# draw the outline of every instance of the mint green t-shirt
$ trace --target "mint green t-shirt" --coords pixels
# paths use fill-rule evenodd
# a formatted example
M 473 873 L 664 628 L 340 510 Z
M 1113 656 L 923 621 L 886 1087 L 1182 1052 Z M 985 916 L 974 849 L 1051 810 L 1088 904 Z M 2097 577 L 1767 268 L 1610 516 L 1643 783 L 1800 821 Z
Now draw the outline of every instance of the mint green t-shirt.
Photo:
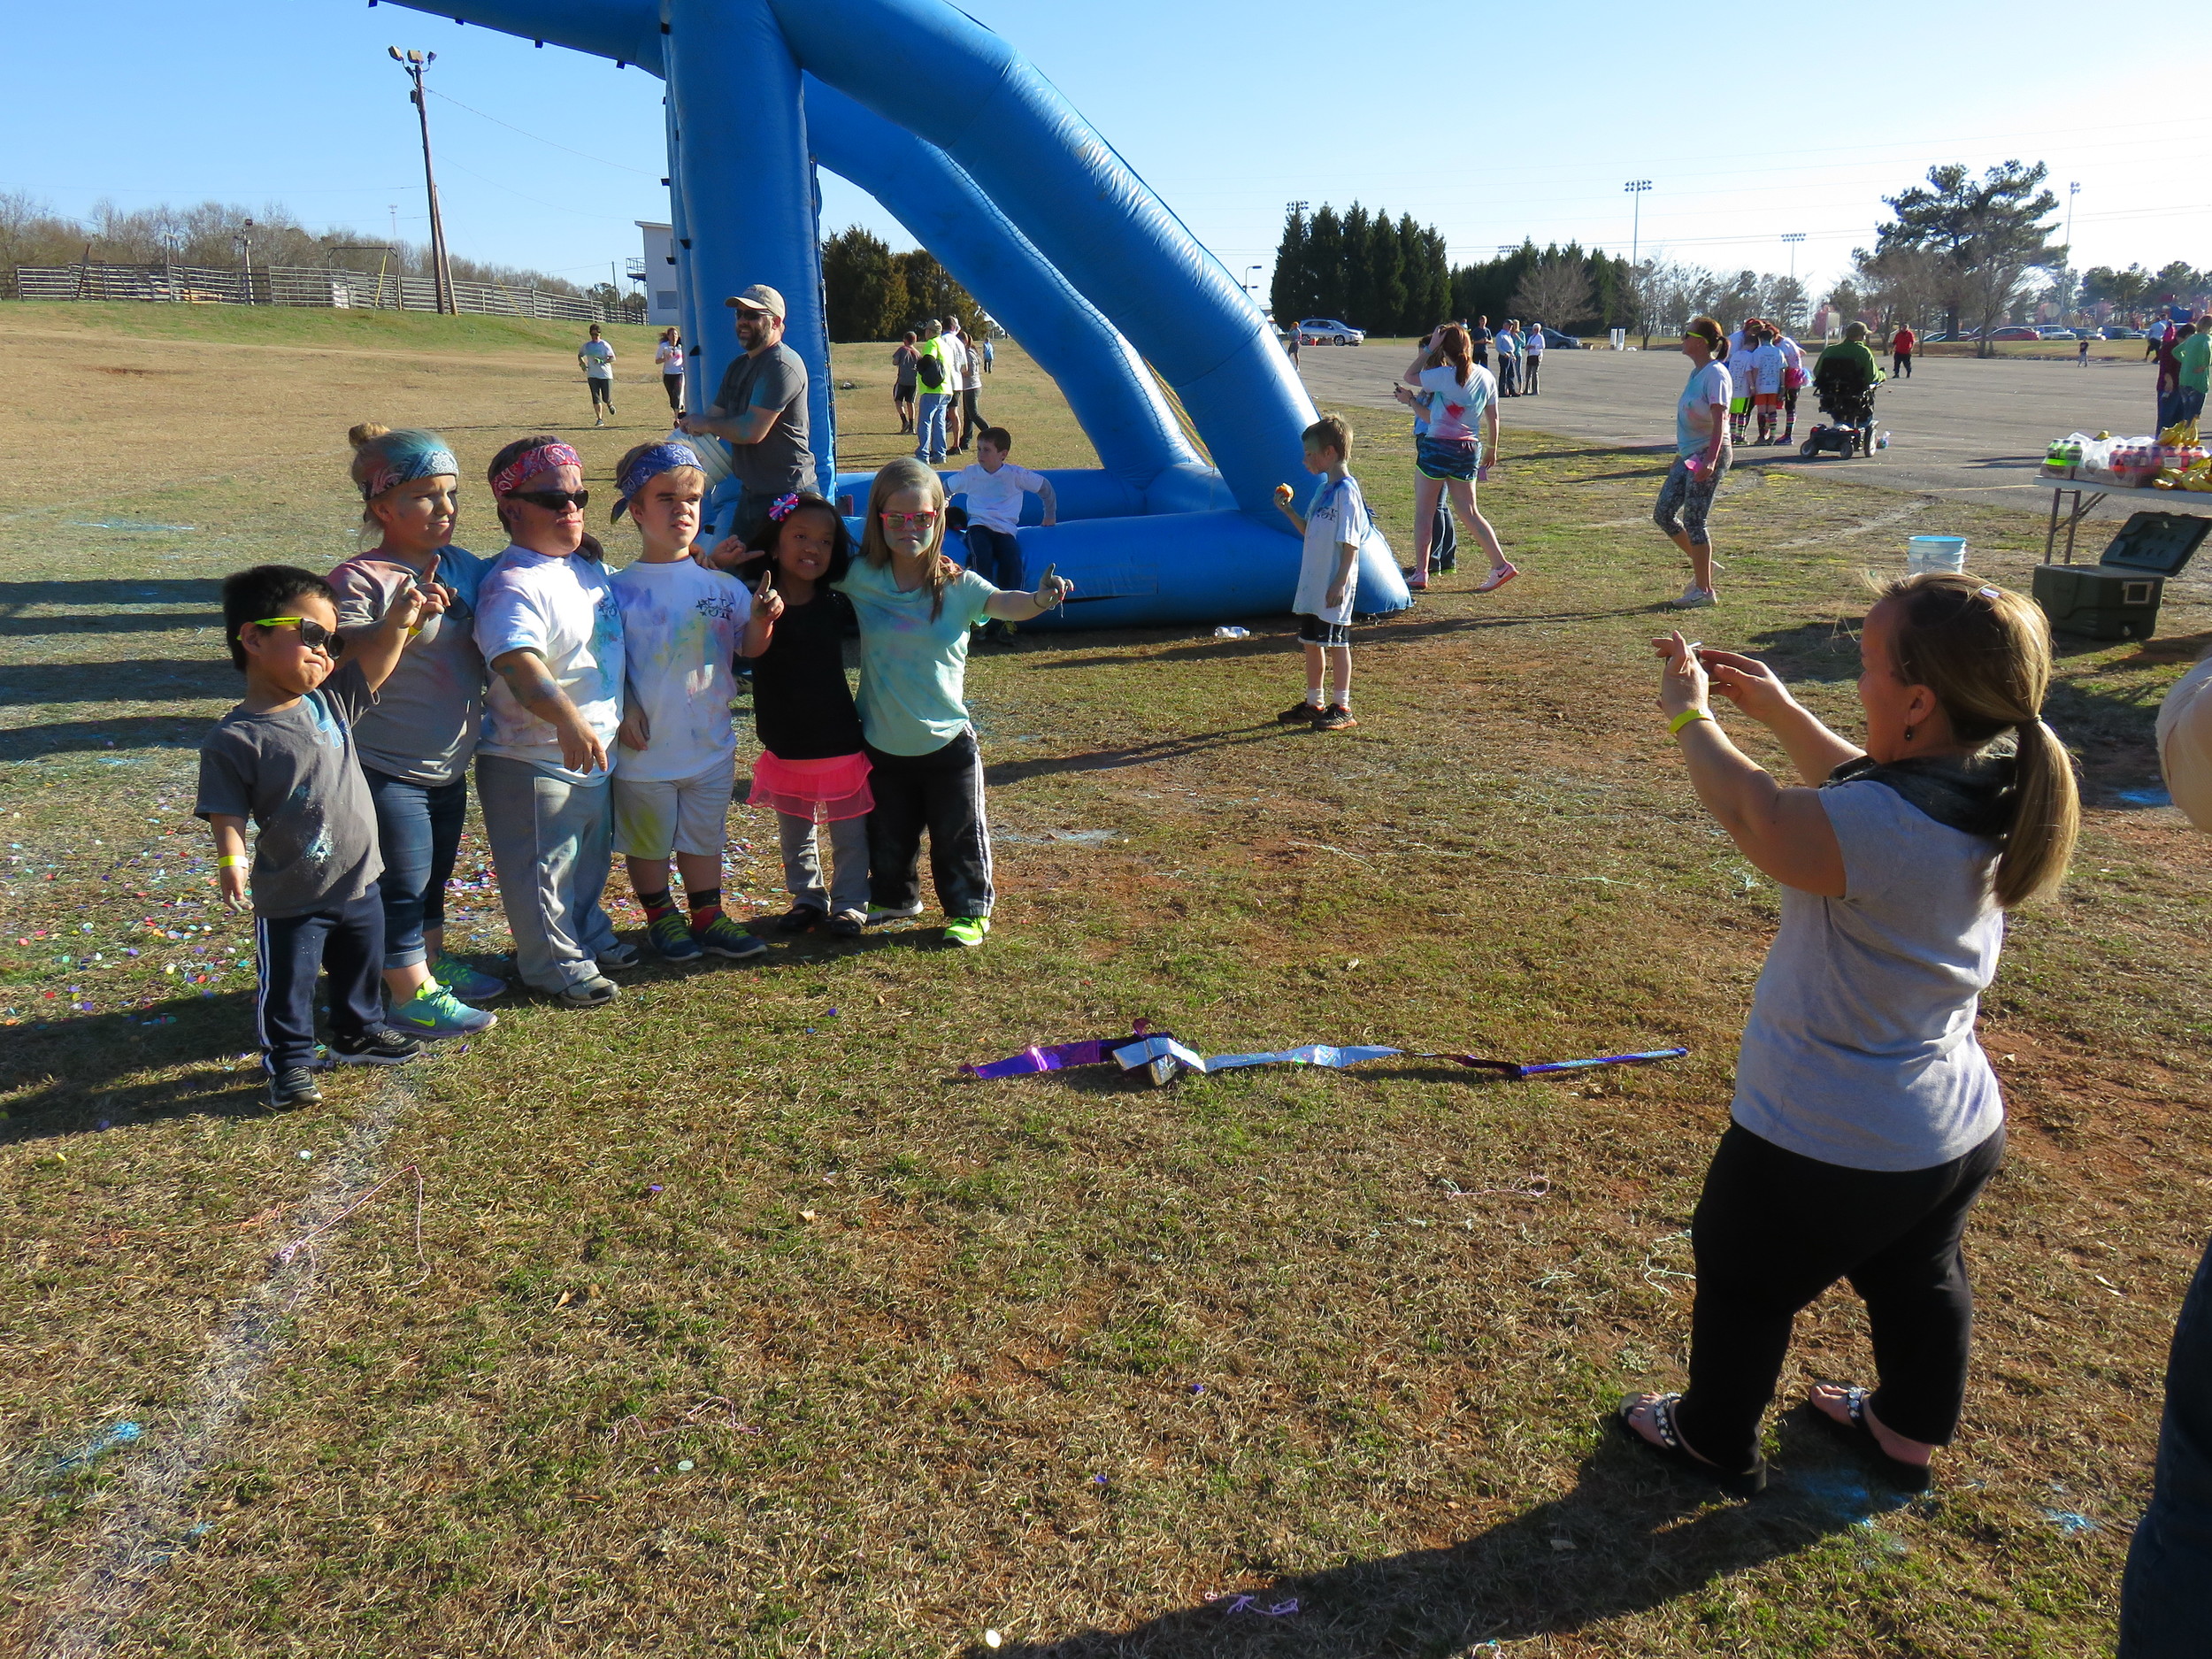
M 2176 347 L 2174 356 L 2179 371 L 2178 384 L 2185 388 L 2202 390 L 2212 389 L 2212 335 L 2193 333 Z
M 964 695 L 969 628 L 984 616 L 987 601 L 1000 590 L 974 572 L 964 570 L 944 588 L 942 611 L 933 618 L 928 588 L 902 592 L 888 565 L 879 568 L 856 557 L 844 579 L 833 585 L 851 599 L 861 634 L 861 670 L 857 701 L 865 739 L 872 746 L 890 754 L 917 756 L 933 753 L 956 739 L 970 725 Z

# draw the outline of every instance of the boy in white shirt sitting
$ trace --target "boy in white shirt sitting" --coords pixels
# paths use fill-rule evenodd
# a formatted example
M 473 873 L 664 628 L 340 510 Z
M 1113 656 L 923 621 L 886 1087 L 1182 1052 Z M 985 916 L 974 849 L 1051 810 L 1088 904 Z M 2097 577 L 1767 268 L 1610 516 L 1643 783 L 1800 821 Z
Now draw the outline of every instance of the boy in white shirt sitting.
M 1010 432 L 1000 426 L 986 426 L 976 434 L 976 462 L 964 468 L 947 486 L 948 496 L 965 496 L 967 567 L 1001 589 L 1022 589 L 1022 558 L 1016 534 L 1025 494 L 1040 496 L 1043 526 L 1051 527 L 1056 521 L 1056 499 L 1051 482 L 1041 473 L 1007 461 L 1012 442 Z M 981 631 L 986 641 L 1011 641 L 1011 624 L 994 618 Z

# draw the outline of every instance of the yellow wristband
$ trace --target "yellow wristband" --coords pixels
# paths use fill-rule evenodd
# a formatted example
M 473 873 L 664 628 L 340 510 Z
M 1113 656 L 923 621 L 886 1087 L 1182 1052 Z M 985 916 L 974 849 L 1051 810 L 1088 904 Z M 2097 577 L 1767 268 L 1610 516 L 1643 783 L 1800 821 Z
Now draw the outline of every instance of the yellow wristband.
M 1678 713 L 1669 721 L 1668 729 L 1669 736 L 1677 736 L 1688 726 L 1698 721 L 1712 721 L 1713 718 L 1709 711 L 1702 708 L 1692 707 Z
M 219 855 L 217 859 L 218 868 L 245 867 L 250 864 L 250 857 L 242 855 Z

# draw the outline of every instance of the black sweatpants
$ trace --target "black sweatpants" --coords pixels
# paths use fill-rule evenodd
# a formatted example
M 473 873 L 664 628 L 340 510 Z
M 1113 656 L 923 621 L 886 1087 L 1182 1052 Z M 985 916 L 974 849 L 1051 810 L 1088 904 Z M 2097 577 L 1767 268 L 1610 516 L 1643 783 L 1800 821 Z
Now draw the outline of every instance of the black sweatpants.
M 972 448 L 986 422 L 978 407 L 980 388 L 964 388 L 961 395 L 964 415 L 963 437 L 963 448 Z
M 1839 1279 L 1847 1279 L 1866 1303 L 1879 1386 L 1871 1403 L 1881 1423 L 1903 1437 L 1936 1445 L 1948 1443 L 1962 1407 L 1971 1322 L 1971 1298 L 1961 1243 L 1969 1211 L 2002 1159 L 2007 1137 L 2001 1126 L 1978 1147 L 1947 1164 L 1909 1171 L 1873 1171 L 1828 1164 L 1786 1150 L 1733 1124 L 1716 1151 L 1691 1227 L 1697 1277 L 1687 1389 L 1675 1416 L 1683 1435 L 1697 1452 L 1728 1471 L 1748 1469 L 1757 1461 L 1761 1417 L 1774 1394 L 1795 1315 Z
M 382 1025 L 381 979 L 384 951 L 384 908 L 380 890 L 373 885 L 361 896 L 307 915 L 256 919 L 258 975 L 257 1023 L 264 1065 L 271 1074 L 314 1064 L 316 991 L 318 972 L 327 972 L 330 982 L 329 1018 L 333 1033 L 349 1038 L 362 1037 Z
M 919 901 L 919 846 L 926 829 L 929 838 L 931 872 L 940 905 L 949 918 L 988 916 L 993 907 L 992 863 L 985 811 L 983 772 L 976 738 L 971 729 L 937 750 L 919 756 L 894 755 L 868 745 L 874 807 L 868 818 L 872 900 L 879 908 L 904 910 Z

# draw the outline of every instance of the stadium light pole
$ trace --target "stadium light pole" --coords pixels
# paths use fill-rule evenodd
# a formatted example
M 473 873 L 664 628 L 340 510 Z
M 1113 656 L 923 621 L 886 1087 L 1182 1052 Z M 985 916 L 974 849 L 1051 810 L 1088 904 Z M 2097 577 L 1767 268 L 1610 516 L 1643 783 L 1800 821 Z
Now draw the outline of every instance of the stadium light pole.
M 1640 196 L 1651 189 L 1653 182 L 1647 179 L 1631 180 L 1624 183 L 1624 192 L 1632 196 L 1632 270 L 1639 265 Z
M 2067 247 L 2068 252 L 2066 300 L 2065 314 L 2062 316 L 2062 321 L 2074 314 L 2077 309 L 2075 303 L 2078 284 L 2073 276 L 2072 259 L 2073 256 L 2071 227 L 2074 213 L 2075 199 L 2081 188 L 2079 181 L 2071 181 L 2069 185 L 2067 216 Z
M 442 219 L 440 200 L 433 166 L 424 78 L 429 64 L 434 61 L 435 53 L 388 47 L 390 58 L 400 64 L 411 81 L 411 100 L 418 109 L 424 157 L 430 228 L 434 287 L 436 310 L 442 314 L 457 314 Z

